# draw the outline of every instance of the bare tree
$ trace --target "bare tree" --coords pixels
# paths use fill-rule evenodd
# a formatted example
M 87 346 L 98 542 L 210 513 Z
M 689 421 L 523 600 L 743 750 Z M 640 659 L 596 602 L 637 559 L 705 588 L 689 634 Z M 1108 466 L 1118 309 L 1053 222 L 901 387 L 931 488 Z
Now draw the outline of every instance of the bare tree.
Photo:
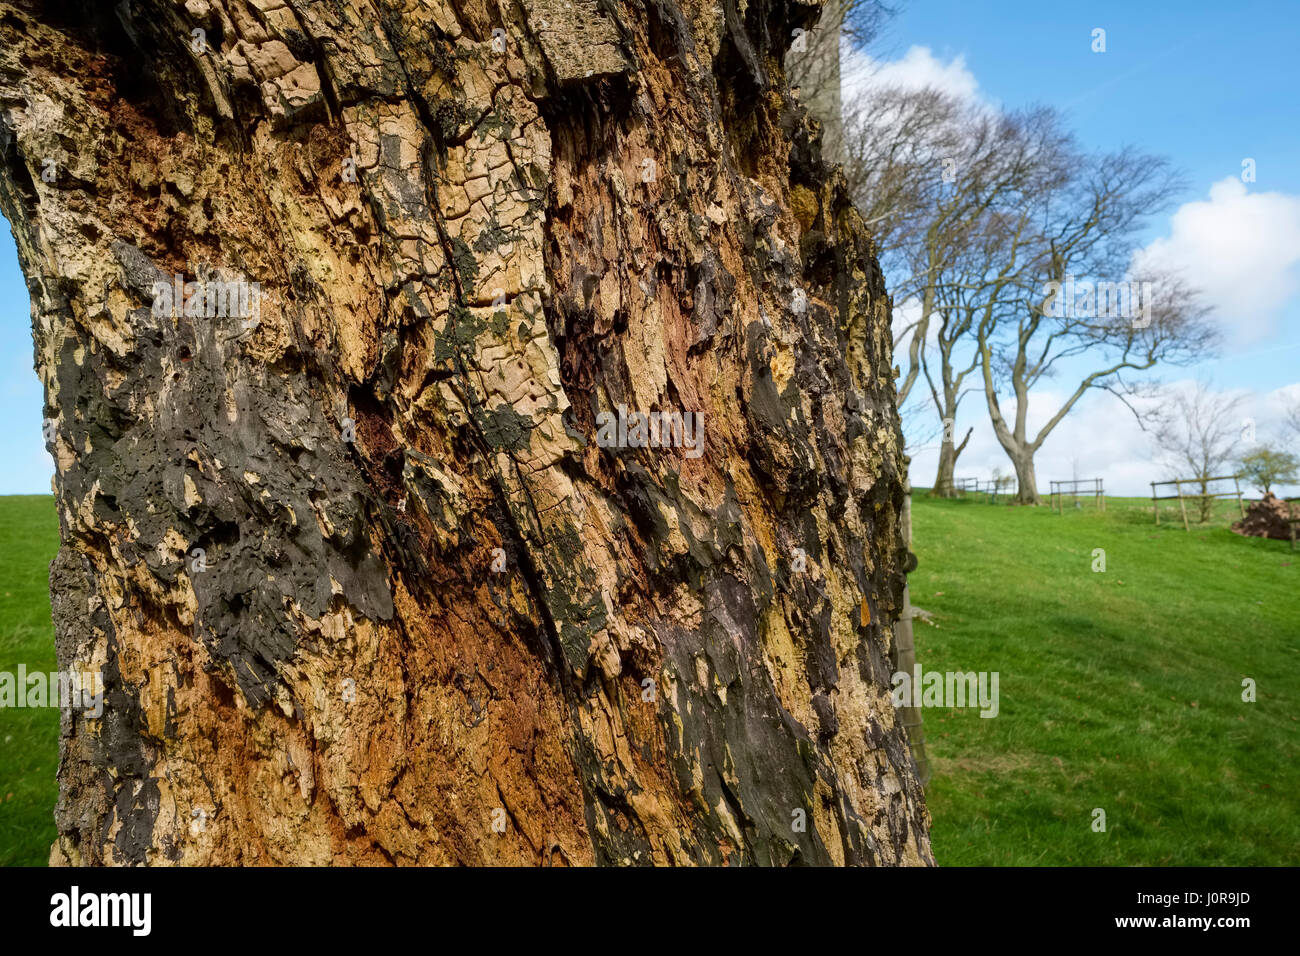
M 935 285 L 947 261 L 953 236 L 943 226 L 963 213 L 964 195 L 944 183 L 944 162 L 961 148 L 961 102 L 936 90 L 886 88 L 852 106 L 846 120 L 845 173 L 852 194 L 875 238 L 882 266 L 890 277 L 891 298 L 895 303 L 916 305 L 917 316 L 894 331 L 896 350 L 907 341 L 907 368 L 898 387 L 900 408 L 904 406 L 921 369 L 921 353 L 935 306 Z
M 1167 457 L 1175 474 L 1170 477 L 1189 477 L 1197 480 L 1200 491 L 1199 519 L 1205 523 L 1212 515 L 1213 501 L 1209 496 L 1210 479 L 1219 476 L 1236 457 L 1241 443 L 1240 418 L 1241 397 L 1213 391 L 1205 381 L 1198 381 L 1191 390 L 1167 390 L 1152 415 L 1154 444 Z
M 971 219 L 953 231 L 957 242 L 951 247 L 947 268 L 935 279 L 935 309 L 939 323 L 932 340 L 921 349 L 921 367 L 945 431 L 932 493 L 944 497 L 955 495 L 953 480 L 956 463 L 974 430 L 970 428 L 959 444 L 953 430 L 962 398 L 966 393 L 965 380 L 980 367 L 981 350 L 977 347 L 977 331 L 1001 315 L 1033 272 L 1037 236 L 1031 209 L 1024 208 L 1023 197 L 1035 195 L 1062 176 L 1060 159 L 1066 140 L 1053 113 L 1046 110 L 1001 118 L 997 159 L 1006 175 L 988 204 L 972 211 Z M 982 171 L 976 166 L 972 172 L 977 178 Z M 930 371 L 937 364 L 938 378 Z
M 1042 190 L 1040 180 L 1061 177 L 1055 170 L 1066 139 L 1053 113 L 1042 109 L 1004 115 L 935 89 L 871 88 L 846 112 L 849 185 L 877 238 L 896 302 L 910 309 L 912 320 L 895 329 L 895 350 L 907 342 L 906 370 L 899 384 L 900 403 L 905 409 L 913 386 L 923 376 L 944 437 L 932 494 L 951 495 L 953 469 L 973 430 L 958 442 L 954 427 L 967 376 L 979 366 L 973 331 L 1001 287 L 1013 283 L 1024 259 L 1015 253 L 1032 236 L 1022 213 L 1019 229 L 1011 210 L 1023 193 Z
M 1283 423 L 1293 442 L 1300 447 L 1300 397 L 1288 407 L 1284 415 Z
M 1006 115 L 933 89 L 870 88 L 846 112 L 845 148 L 850 186 L 876 236 L 895 299 L 911 319 L 895 331 L 896 352 L 906 342 L 906 367 L 897 389 L 904 408 L 917 379 L 924 378 L 944 434 L 934 486 L 936 494 L 951 494 L 955 465 L 972 432 L 959 439 L 953 428 L 969 377 L 978 370 L 995 433 L 1016 468 L 1021 502 L 1039 503 L 1032 459 L 1047 437 L 1090 388 L 1105 388 L 1127 398 L 1137 388 L 1122 375 L 1201 357 L 1213 342 L 1193 289 L 1173 275 L 1130 275 L 1140 226 L 1170 201 L 1182 184 L 1164 161 L 1127 150 L 1095 158 L 1078 150 L 1055 111 L 1042 108 Z M 1067 369 L 1079 377 L 1061 405 L 1035 435 L 1028 434 L 1030 396 L 1034 389 Z M 1004 415 L 999 398 L 1011 392 L 1015 411 Z
M 977 331 L 985 396 L 996 436 L 1016 469 L 1020 503 L 1039 504 L 1033 458 L 1048 436 L 1090 389 L 1106 389 L 1127 401 L 1136 388 L 1123 374 L 1148 370 L 1158 364 L 1183 364 L 1203 357 L 1216 341 L 1193 287 L 1171 274 L 1133 275 L 1129 269 L 1139 245 L 1139 229 L 1151 215 L 1165 207 L 1182 185 L 1163 160 L 1126 150 L 1096 158 L 1076 153 L 1064 157 L 1069 173 L 1063 180 L 1042 179 L 1043 191 L 1022 196 L 1037 219 L 1029 267 L 1004 284 Z M 1068 368 L 1077 383 L 1035 436 L 1027 433 L 1032 390 Z M 999 374 L 1014 395 L 1014 410 L 1008 419 L 999 400 Z

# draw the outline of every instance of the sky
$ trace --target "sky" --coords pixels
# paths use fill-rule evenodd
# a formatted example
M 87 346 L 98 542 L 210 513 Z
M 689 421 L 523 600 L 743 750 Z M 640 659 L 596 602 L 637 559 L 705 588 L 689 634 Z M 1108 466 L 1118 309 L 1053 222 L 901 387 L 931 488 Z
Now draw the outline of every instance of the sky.
M 1012 109 L 1038 103 L 1062 109 L 1081 142 L 1101 151 L 1129 145 L 1170 158 L 1187 176 L 1187 194 L 1148 230 L 1148 254 L 1182 268 L 1201 284 L 1225 343 L 1218 357 L 1190 368 L 1166 369 L 1161 380 L 1183 389 L 1196 377 L 1242 398 L 1241 416 L 1251 419 L 1259 440 L 1280 439 L 1280 416 L 1287 400 L 1300 399 L 1300 54 L 1300 2 L 1179 3 L 897 0 L 898 12 L 869 52 L 869 68 L 884 78 L 921 85 L 934 84 L 975 100 Z M 0 356 L 5 414 L 0 415 L 0 494 L 48 493 L 53 467 L 41 437 L 43 393 L 33 367 L 29 301 L 9 231 L 0 229 Z M 1149 494 L 1148 482 L 1165 477 L 1168 469 L 1155 459 L 1150 440 L 1119 401 L 1104 392 L 1088 396 L 1047 439 L 1036 460 L 1041 491 L 1051 478 L 1102 477 L 1110 493 Z M 964 401 L 955 432 L 975 431 L 957 467 L 957 477 L 985 478 L 1010 466 L 993 436 L 981 394 L 971 393 Z M 1032 398 L 1030 423 L 1045 421 L 1072 386 L 1064 374 Z M 932 442 L 911 446 L 913 482 L 924 487 L 933 481 L 938 445 Z M 861 71 L 847 68 L 844 95 L 851 101 Z M 1254 159 L 1255 182 L 1241 182 L 1244 159 Z M 1105 53 L 1093 52 L 1094 29 L 1105 29 Z
M 14 241 L 6 222 L 0 230 L 0 402 L 0 448 L 5 449 L 0 459 L 0 494 L 50 494 L 54 463 L 46 450 L 42 433 L 44 399 L 43 388 L 34 369 L 34 350 L 31 328 L 30 297 L 18 263 Z
M 1148 258 L 1179 268 L 1199 284 L 1224 343 L 1217 356 L 1193 366 L 1157 370 L 1156 376 L 1171 389 L 1188 389 L 1197 378 L 1241 399 L 1242 434 L 1272 443 L 1284 440 L 1281 417 L 1286 404 L 1300 400 L 1300 55 L 1300 2 L 1181 3 L 969 2 L 965 0 L 902 0 L 902 6 L 864 58 L 848 56 L 843 92 L 847 108 L 864 80 L 937 87 L 980 103 L 1012 109 L 1041 104 L 1061 110 L 1081 143 L 1100 152 L 1132 145 L 1145 152 L 1170 158 L 1189 186 L 1168 214 L 1154 219 L 1144 238 Z M 1107 392 L 1093 392 L 1049 435 L 1035 462 L 1041 492 L 1051 479 L 1102 477 L 1109 493 L 1149 495 L 1149 482 L 1171 474 L 1130 412 Z M 1011 468 L 992 431 L 982 393 L 965 398 L 954 429 L 959 439 L 973 426 L 972 440 L 957 464 L 957 477 L 989 478 L 994 470 Z M 938 457 L 938 424 L 907 429 L 922 439 L 911 447 L 913 484 L 932 485 Z M 1063 373 L 1031 398 L 1030 429 L 1047 420 L 1080 379 Z M 1096 29 L 1105 30 L 1105 52 L 1093 52 Z M 1254 160 L 1254 182 L 1242 182 L 1245 159 Z M 1086 371 L 1080 362 L 1065 371 Z M 1015 407 L 1003 398 L 1003 413 Z

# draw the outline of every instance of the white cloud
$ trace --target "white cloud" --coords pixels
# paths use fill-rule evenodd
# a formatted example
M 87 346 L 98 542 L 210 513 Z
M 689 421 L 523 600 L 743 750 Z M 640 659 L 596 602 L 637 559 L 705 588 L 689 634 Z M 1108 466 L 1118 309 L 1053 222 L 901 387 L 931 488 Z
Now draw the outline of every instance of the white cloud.
M 848 109 L 863 92 L 873 86 L 901 86 L 915 89 L 933 87 L 970 102 L 983 102 L 976 78 L 967 67 L 964 57 L 959 54 L 946 62 L 936 57 L 928 47 L 914 45 L 898 60 L 880 61 L 858 50 L 845 41 L 841 46 L 841 86 L 843 102 Z
M 1137 269 L 1152 266 L 1175 269 L 1200 287 L 1208 305 L 1212 306 L 1228 345 L 1238 346 L 1261 340 L 1274 331 L 1284 306 L 1300 289 L 1300 197 L 1274 192 L 1250 193 L 1238 177 L 1228 177 L 1212 185 L 1208 199 L 1183 204 L 1171 217 L 1169 236 L 1155 240 L 1137 256 Z

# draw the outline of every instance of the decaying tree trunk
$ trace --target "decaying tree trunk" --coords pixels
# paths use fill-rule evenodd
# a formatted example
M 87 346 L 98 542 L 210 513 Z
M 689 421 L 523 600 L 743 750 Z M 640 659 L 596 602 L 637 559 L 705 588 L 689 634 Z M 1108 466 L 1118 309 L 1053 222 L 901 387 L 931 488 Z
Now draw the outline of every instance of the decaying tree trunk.
M 0 2 L 0 204 L 13 225 L 32 296 L 37 368 L 45 384 L 63 544 L 50 573 L 60 666 L 103 672 L 103 716 L 64 715 L 55 863 L 929 864 L 928 816 L 904 731 L 890 704 L 890 632 L 902 600 L 901 470 L 887 299 L 865 229 L 785 89 L 779 66 L 797 10 L 784 0 L 737 6 L 655 0 L 214 0 Z M 661 420 L 647 439 L 640 412 L 699 416 Z

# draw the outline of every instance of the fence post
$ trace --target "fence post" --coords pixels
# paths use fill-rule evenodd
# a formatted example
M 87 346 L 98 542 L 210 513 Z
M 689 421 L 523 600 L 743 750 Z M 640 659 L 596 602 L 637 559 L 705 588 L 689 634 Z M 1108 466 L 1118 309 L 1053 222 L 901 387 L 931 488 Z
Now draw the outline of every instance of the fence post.
M 1159 515 L 1158 510 L 1159 506 L 1155 491 L 1156 482 L 1151 482 L 1153 508 L 1156 526 L 1159 526 Z
M 910 589 L 905 575 L 902 600 L 903 604 L 899 619 L 893 626 L 896 656 L 896 666 L 898 670 L 906 673 L 914 673 L 916 664 L 913 626 L 914 612 L 910 599 Z M 928 784 L 931 774 L 926 748 L 923 719 L 919 699 L 913 698 L 914 706 L 901 708 L 901 721 L 908 735 L 913 756 L 916 761 L 918 776 L 923 786 Z M 901 518 L 902 532 L 906 548 L 910 552 L 913 546 L 911 496 L 912 491 L 910 480 L 904 479 L 904 503 Z
M 1185 500 L 1181 488 L 1182 480 L 1176 480 L 1176 485 L 1185 531 L 1189 532 L 1190 530 L 1186 513 L 1185 504 Z

